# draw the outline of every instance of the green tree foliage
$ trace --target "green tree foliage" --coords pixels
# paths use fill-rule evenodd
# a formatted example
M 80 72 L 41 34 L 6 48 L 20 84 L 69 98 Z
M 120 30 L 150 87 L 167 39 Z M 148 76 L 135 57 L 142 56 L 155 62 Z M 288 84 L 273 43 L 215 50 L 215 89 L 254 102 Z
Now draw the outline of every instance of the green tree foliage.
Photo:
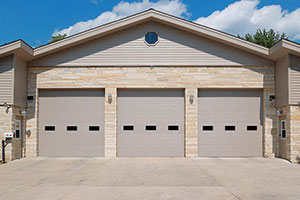
M 257 29 L 256 33 L 253 35 L 252 35 L 248 33 L 243 37 L 241 37 L 238 33 L 238 37 L 246 40 L 263 46 L 268 48 L 272 47 L 275 43 L 282 39 L 288 39 L 288 36 L 284 33 L 280 34 L 279 32 L 276 32 L 272 29 L 271 28 L 268 32 L 266 29 L 260 30 L 262 29 Z
M 52 37 L 50 41 L 49 40 L 48 44 L 51 43 L 64 39 L 67 35 L 65 34 L 61 35 L 60 33 L 59 35 L 53 36 Z

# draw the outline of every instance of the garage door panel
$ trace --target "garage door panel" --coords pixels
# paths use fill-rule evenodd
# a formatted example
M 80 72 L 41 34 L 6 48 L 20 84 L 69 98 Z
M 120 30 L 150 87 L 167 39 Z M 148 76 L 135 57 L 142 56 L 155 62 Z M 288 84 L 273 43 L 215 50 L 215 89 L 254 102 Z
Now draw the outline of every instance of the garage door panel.
M 183 147 L 183 142 L 181 134 L 162 134 L 150 133 L 144 134 L 140 133 L 136 134 L 128 134 L 120 134 L 118 138 L 121 141 L 118 146 L 119 151 L 117 156 L 128 156 L 147 157 L 174 156 L 182 156 L 182 149 L 177 147 Z M 162 145 L 158 145 L 159 142 Z
M 184 90 L 146 90 L 137 89 L 135 90 L 118 90 L 118 156 L 143 156 L 147 157 L 158 156 L 183 156 L 184 152 Z M 123 130 L 123 125 L 130 125 L 134 126 L 134 131 L 129 131 Z M 146 131 L 146 125 L 154 125 L 157 129 L 154 131 Z M 178 126 L 178 131 L 172 131 L 168 130 L 168 125 L 173 125 Z
M 262 91 L 256 90 L 228 90 L 224 91 L 210 90 L 203 91 L 199 90 L 198 103 L 198 133 L 199 137 L 198 146 L 198 156 L 262 156 Z M 234 126 L 235 130 L 228 131 L 224 129 L 227 126 Z M 214 130 L 203 130 L 203 126 L 212 126 Z M 251 126 L 249 130 L 247 130 L 247 126 Z
M 205 156 L 204 152 L 208 150 L 209 149 L 213 149 L 212 151 L 208 151 L 208 154 L 211 155 L 216 154 L 220 155 L 224 155 L 224 152 L 229 151 L 238 147 L 238 148 L 241 152 L 243 151 L 248 152 L 248 154 L 254 156 L 252 155 L 256 154 L 256 156 L 261 156 L 261 153 L 262 147 L 261 143 L 258 143 L 257 140 L 261 138 L 256 135 L 248 136 L 239 136 L 241 137 L 230 135 L 232 136 L 228 135 L 225 137 L 218 137 L 217 140 L 215 136 L 208 137 L 202 137 L 201 142 L 199 142 L 199 145 L 204 146 L 206 147 L 201 149 L 204 150 L 199 154 Z M 234 156 L 238 156 L 241 154 L 239 153 Z M 232 155 L 234 154 L 229 154 Z
M 248 135 L 240 134 L 236 134 L 232 133 L 232 134 L 225 133 L 224 135 L 212 134 L 206 134 L 201 143 L 204 143 L 209 142 L 215 144 L 223 143 L 226 144 L 255 144 L 256 142 L 257 137 L 260 137 L 260 134 L 246 134 Z M 217 140 L 216 138 L 217 136 Z M 205 141 L 207 142 L 204 142 Z
M 157 117 L 163 118 L 164 121 L 173 122 L 177 120 L 181 120 L 184 115 L 178 116 L 178 111 L 183 113 L 182 108 L 182 98 L 176 99 L 169 99 L 165 97 L 152 99 L 146 98 L 139 98 L 141 97 L 133 98 L 119 97 L 120 101 L 118 103 L 118 107 L 119 115 L 122 119 L 129 121 L 136 120 L 137 117 L 143 120 L 147 120 L 150 123 L 157 122 Z M 167 105 L 170 101 L 174 102 L 172 106 Z M 134 101 L 134 105 L 132 105 L 133 103 Z
M 202 153 L 198 156 L 205 156 L 210 155 L 208 156 L 223 157 L 236 157 L 237 155 L 245 157 L 254 157 L 253 152 L 249 152 L 249 150 L 247 149 L 242 149 L 241 150 L 240 145 L 232 146 L 234 145 L 230 145 L 226 146 L 219 147 L 213 148 L 213 147 L 203 150 Z M 218 155 L 211 155 L 213 151 L 214 152 Z M 259 146 L 255 146 L 252 148 L 260 148 Z M 257 156 L 261 156 L 260 153 L 259 155 L 255 155 Z M 259 153 L 258 151 L 257 153 Z
M 99 148 L 96 146 L 86 146 L 86 145 L 80 148 L 76 149 L 74 149 L 74 145 L 73 144 L 71 145 L 65 144 L 52 146 L 54 145 L 49 145 L 46 144 L 44 145 L 46 149 L 52 149 L 51 153 L 51 157 L 68 157 L 71 155 L 76 155 L 74 156 L 80 155 L 80 157 L 99 157 Z M 63 155 L 62 153 L 63 151 Z
M 41 90 L 39 94 L 40 95 L 39 102 L 39 156 L 104 156 L 104 90 Z M 99 126 L 99 131 L 90 131 L 88 126 Z M 54 126 L 56 130 L 45 130 L 45 126 Z M 77 127 L 77 131 L 66 130 L 71 126 Z
M 43 136 L 44 141 L 43 144 L 53 145 L 53 146 L 66 144 L 67 145 L 74 145 L 74 146 L 78 145 L 82 145 L 84 146 L 92 144 L 97 145 L 102 143 L 99 142 L 103 140 L 97 140 L 97 135 L 95 138 L 95 135 L 91 135 L 87 134 L 87 135 L 70 133 L 57 133 L 55 134 L 48 134 L 45 136 Z M 61 139 L 57 140 L 58 136 Z M 79 148 L 83 148 L 81 147 L 76 147 Z M 77 137 L 76 138 L 76 139 L 73 138 Z

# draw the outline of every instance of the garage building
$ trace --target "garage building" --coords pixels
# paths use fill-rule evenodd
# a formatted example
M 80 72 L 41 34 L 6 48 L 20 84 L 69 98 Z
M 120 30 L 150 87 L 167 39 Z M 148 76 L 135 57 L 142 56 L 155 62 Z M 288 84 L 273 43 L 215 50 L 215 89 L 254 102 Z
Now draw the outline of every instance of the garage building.
M 0 46 L 0 132 L 14 132 L 14 138 L 7 147 L 7 159 L 11 160 L 23 157 L 211 157 L 280 157 L 295 162 L 299 161 L 300 153 L 300 110 L 299 105 L 300 45 L 287 40 L 282 40 L 269 49 L 249 42 L 229 34 L 166 14 L 156 10 L 152 9 L 73 35 L 56 42 L 34 48 L 19 40 Z

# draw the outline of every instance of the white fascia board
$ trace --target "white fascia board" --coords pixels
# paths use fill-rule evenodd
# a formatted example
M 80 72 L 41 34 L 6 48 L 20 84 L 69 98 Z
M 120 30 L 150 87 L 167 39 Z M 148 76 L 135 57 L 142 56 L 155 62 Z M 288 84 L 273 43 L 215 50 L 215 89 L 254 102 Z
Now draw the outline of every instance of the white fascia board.
M 268 56 L 269 54 L 269 49 L 260 45 L 244 40 L 232 35 L 204 26 L 203 25 L 188 21 L 180 18 L 174 17 L 164 13 L 159 12 L 155 13 L 161 17 L 157 18 L 160 19 L 164 21 L 172 23 L 178 26 L 178 25 L 194 31 L 207 36 L 208 37 L 226 42 L 228 44 L 233 44 L 237 46 L 243 47 L 246 49 L 248 49 L 264 55 L 264 56 Z
M 271 47 L 269 51 L 270 57 L 271 59 L 275 59 L 276 60 L 289 53 L 292 54 L 299 56 L 300 56 L 300 44 L 286 40 L 285 41 L 284 39 L 280 41 L 272 47 Z
M 21 48 L 21 44 L 20 41 L 16 41 L 2 46 L 0 48 L 0 55 L 5 54 L 7 53 L 18 49 Z
M 0 57 L 1 57 L 12 54 L 17 53 L 17 54 L 21 54 L 27 57 L 32 57 L 33 55 L 33 48 L 21 40 L 17 40 L 17 41 L 4 45 L 0 47 Z
M 283 40 L 282 47 L 290 50 L 295 52 L 296 53 L 300 53 L 300 44 L 297 44 L 293 42 L 285 40 Z
M 142 21 L 150 17 L 150 13 L 148 14 L 141 14 L 137 16 L 134 16 L 126 18 L 113 22 L 110 23 L 97 28 L 91 29 L 81 33 L 76 34 L 59 41 L 45 45 L 46 46 L 37 47 L 34 51 L 34 56 L 37 56 L 62 47 L 73 44 L 92 37 L 100 35 L 113 30 L 117 30 L 119 28 L 124 27 L 127 25 Z

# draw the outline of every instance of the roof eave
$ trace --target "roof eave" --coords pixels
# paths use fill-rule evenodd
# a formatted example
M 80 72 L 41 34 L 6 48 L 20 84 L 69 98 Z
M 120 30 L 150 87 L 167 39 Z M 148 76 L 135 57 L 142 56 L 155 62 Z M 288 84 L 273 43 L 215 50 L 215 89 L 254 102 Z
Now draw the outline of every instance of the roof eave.
M 28 61 L 68 48 L 81 44 L 106 35 L 144 22 L 150 20 L 154 20 L 198 35 L 240 49 L 266 58 L 270 60 L 276 60 L 287 53 L 291 53 L 300 56 L 300 45 L 287 40 L 282 40 L 269 49 L 237 37 L 233 35 L 208 27 L 177 17 L 152 9 L 146 11 L 102 25 L 68 37 L 59 41 L 41 46 L 34 49 L 22 40 L 19 40 L 0 46 L 0 58 L 12 54 L 18 55 L 27 61 Z
M 179 27 L 183 27 L 187 31 L 192 31 L 192 32 L 207 38 L 226 44 L 245 50 L 252 53 L 261 55 L 262 56 L 268 56 L 269 54 L 269 49 L 260 45 L 253 43 L 224 32 L 199 24 L 180 18 L 161 12 L 160 12 L 155 13 L 161 17 L 155 18 L 165 23 L 171 23 L 178 28 Z
M 292 54 L 298 56 L 300 56 L 300 44 L 293 42 L 288 40 L 282 39 L 272 47 L 270 48 L 269 53 L 271 59 L 276 60 L 282 57 L 287 54 Z
M 22 40 L 18 40 L 7 44 L 0 46 L 0 58 L 3 57 L 14 54 L 19 56 L 23 58 L 23 59 L 27 61 L 27 60 L 31 60 L 33 57 L 33 52 L 34 52 L 33 48 L 26 43 Z
M 67 48 L 92 40 L 101 36 L 103 36 L 112 32 L 118 31 L 122 29 L 127 28 L 130 26 L 141 23 L 148 20 L 151 20 L 151 13 L 141 13 L 131 16 L 106 24 L 102 25 L 102 26 L 85 31 L 68 37 L 59 41 L 42 46 L 38 47 L 34 49 L 34 56 L 37 57 L 43 56 L 53 52 Z

